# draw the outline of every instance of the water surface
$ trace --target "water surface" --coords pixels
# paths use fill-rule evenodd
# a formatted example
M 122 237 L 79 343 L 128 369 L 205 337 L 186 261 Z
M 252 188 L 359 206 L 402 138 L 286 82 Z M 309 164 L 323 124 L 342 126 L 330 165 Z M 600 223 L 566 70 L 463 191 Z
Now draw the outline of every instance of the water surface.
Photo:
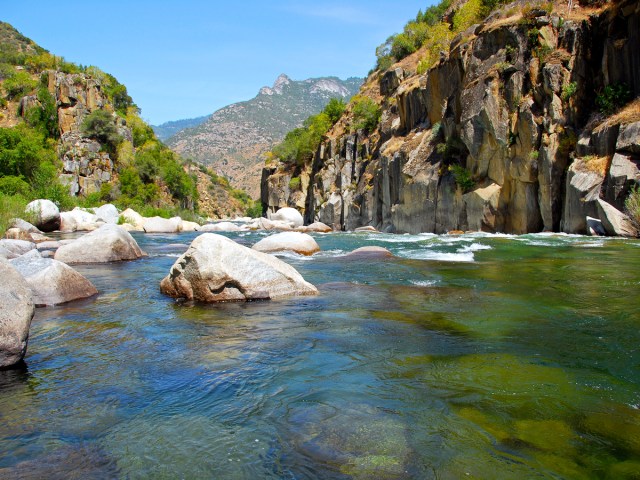
M 320 289 L 320 296 L 243 304 L 181 305 L 159 293 L 159 282 L 196 234 L 135 236 L 149 257 L 135 262 L 77 267 L 99 288 L 99 297 L 58 307 L 38 309 L 32 325 L 25 368 L 0 372 L 0 478 L 165 478 L 276 479 L 638 478 L 640 471 L 640 327 L 638 288 L 640 284 L 640 241 L 546 234 L 518 236 L 476 234 L 459 236 L 359 234 L 316 235 L 322 251 L 312 257 L 280 256 Z M 397 255 L 391 260 L 346 260 L 343 254 L 363 245 L 381 245 Z M 228 236 L 249 246 L 265 233 L 241 233 Z

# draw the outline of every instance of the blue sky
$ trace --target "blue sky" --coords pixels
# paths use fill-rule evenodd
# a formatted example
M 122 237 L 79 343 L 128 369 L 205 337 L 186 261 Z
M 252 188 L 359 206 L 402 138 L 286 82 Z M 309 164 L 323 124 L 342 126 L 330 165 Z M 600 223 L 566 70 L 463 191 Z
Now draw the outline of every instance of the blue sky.
M 375 48 L 390 35 L 401 30 L 404 24 L 418 12 L 432 4 L 434 0 L 377 1 L 373 0 L 217 1 L 185 0 L 181 1 L 145 0 L 78 1 L 16 0 L 3 2 L 0 19 L 7 22 L 51 52 L 75 63 L 95 65 L 114 75 L 127 86 L 130 94 L 141 109 L 143 118 L 154 124 L 209 114 L 223 106 L 255 96 L 260 87 L 271 84 L 281 72 L 297 80 L 333 74 L 342 78 L 366 75 L 375 62 Z

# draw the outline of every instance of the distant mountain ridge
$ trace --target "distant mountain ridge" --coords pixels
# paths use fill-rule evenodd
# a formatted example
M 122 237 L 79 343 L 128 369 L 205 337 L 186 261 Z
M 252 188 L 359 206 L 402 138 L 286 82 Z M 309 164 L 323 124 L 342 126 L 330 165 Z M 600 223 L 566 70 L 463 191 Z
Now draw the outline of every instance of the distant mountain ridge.
M 305 119 L 320 112 L 331 98 L 342 98 L 346 101 L 358 91 L 364 79 L 358 78 L 340 79 L 336 77 L 323 77 L 298 81 L 290 79 L 287 75 L 281 74 L 271 87 L 266 86 L 261 88 L 257 96 L 250 100 L 229 105 L 218 110 L 200 125 L 182 130 L 166 140 L 167 145 L 183 156 L 212 167 L 219 173 L 228 177 L 232 185 L 244 189 L 254 198 L 258 196 L 263 155 L 284 138 L 287 132 L 302 125 Z
M 205 115 L 205 116 L 166 122 L 159 125 L 151 125 L 156 135 L 160 140 L 165 141 L 183 129 L 195 127 L 203 123 L 208 119 L 210 115 Z

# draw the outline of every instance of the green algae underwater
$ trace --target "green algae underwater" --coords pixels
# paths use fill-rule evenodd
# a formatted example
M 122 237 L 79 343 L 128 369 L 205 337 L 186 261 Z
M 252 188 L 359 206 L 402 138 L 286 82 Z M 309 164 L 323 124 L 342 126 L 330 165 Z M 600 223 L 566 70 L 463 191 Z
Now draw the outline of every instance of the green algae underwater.
M 281 257 L 321 290 L 318 296 L 242 304 L 202 305 L 177 303 L 159 293 L 159 282 L 196 234 L 135 236 L 149 257 L 135 262 L 77 267 L 99 288 L 98 298 L 37 310 L 24 367 L 0 372 L 0 478 L 414 479 L 450 479 L 467 478 L 640 479 L 640 241 L 546 234 L 518 236 L 477 234 L 456 236 L 333 233 L 315 236 L 323 251 L 309 258 L 287 253 Z M 396 257 L 388 259 L 347 259 L 344 254 L 363 245 L 386 246 Z M 263 233 L 234 233 L 227 236 L 249 246 L 263 237 Z

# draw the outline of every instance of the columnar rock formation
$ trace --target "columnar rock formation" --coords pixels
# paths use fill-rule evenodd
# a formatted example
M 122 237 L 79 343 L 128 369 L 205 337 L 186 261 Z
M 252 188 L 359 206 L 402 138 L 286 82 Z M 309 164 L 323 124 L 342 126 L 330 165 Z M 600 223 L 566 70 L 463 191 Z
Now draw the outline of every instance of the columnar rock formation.
M 374 72 L 360 91 L 382 106 L 382 120 L 374 132 L 352 131 L 349 113 L 335 126 L 317 152 L 313 163 L 294 172 L 301 180 L 296 190 L 289 187 L 294 170 L 284 165 L 263 170 L 262 201 L 269 212 L 289 205 L 303 211 L 307 223 L 318 220 L 339 229 L 351 230 L 367 224 L 386 231 L 443 233 L 452 230 L 478 230 L 517 233 L 545 231 L 587 232 L 586 215 L 598 218 L 597 199 L 601 198 L 619 211 L 630 188 L 639 179 L 640 114 L 605 119 L 595 113 L 595 98 L 608 85 L 625 85 L 635 97 L 640 95 L 640 3 L 626 0 L 598 15 L 582 19 L 540 9 L 511 13 L 499 12 L 456 36 L 438 62 L 424 74 L 415 73 L 422 50 L 384 73 Z

